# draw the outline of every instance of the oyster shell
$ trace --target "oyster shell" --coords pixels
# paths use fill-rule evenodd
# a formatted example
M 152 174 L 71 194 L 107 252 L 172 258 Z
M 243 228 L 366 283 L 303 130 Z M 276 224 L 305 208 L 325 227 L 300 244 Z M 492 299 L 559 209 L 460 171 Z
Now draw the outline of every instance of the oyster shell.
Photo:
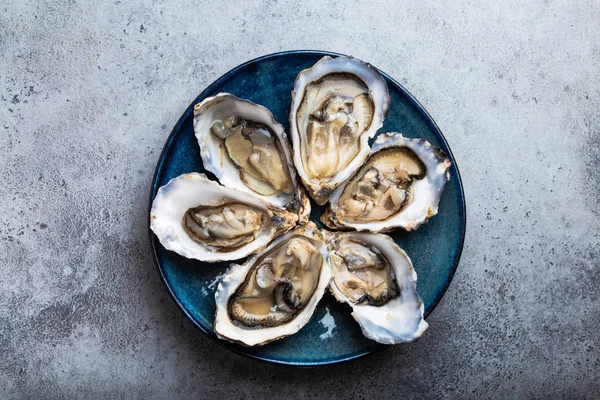
M 292 102 L 290 114 L 290 132 L 294 149 L 294 163 L 299 174 L 311 197 L 320 205 L 325 204 L 330 193 L 353 173 L 365 160 L 369 154 L 368 141 L 382 125 L 390 100 L 386 83 L 382 76 L 370 65 L 351 57 L 343 57 L 333 58 L 325 56 L 312 67 L 301 72 L 296 79 L 292 95 Z
M 328 250 L 321 234 L 314 223 L 310 222 L 282 236 L 274 241 L 265 249 L 252 257 L 244 265 L 233 265 L 221 281 L 215 294 L 216 310 L 214 329 L 218 337 L 249 346 L 262 345 L 295 333 L 309 321 L 330 280 L 330 271 L 328 263 Z
M 328 234 L 329 242 L 332 249 L 330 256 L 330 266 L 332 270 L 331 291 L 338 301 L 347 303 L 353 310 L 352 315 L 359 324 L 364 335 L 368 338 L 384 344 L 395 344 L 415 340 L 429 327 L 423 318 L 424 307 L 416 289 L 417 275 L 408 256 L 387 235 L 357 232 Z
M 213 97 L 207 98 L 194 106 L 194 131 L 200 147 L 204 167 L 215 175 L 222 185 L 261 197 L 265 201 L 275 206 L 285 208 L 298 214 L 301 222 L 306 222 L 310 213 L 310 203 L 303 188 L 298 182 L 295 171 L 292 167 L 292 160 L 289 143 L 282 125 L 276 122 L 268 109 L 247 100 L 240 99 L 230 93 L 220 93 Z
M 264 247 L 275 237 L 291 229 L 297 222 L 297 215 L 271 205 L 259 198 L 221 185 L 208 179 L 201 173 L 188 173 L 175 178 L 159 189 L 151 207 L 151 228 L 165 248 L 176 252 L 182 256 L 208 262 L 240 259 Z
M 425 140 L 406 138 L 396 132 L 379 135 L 373 146 L 371 156 L 348 181 L 336 189 L 330 197 L 330 206 L 320 218 L 329 228 L 351 228 L 361 231 L 381 232 L 400 227 L 408 231 L 416 229 L 438 212 L 438 206 L 443 189 L 449 178 L 448 170 L 451 164 L 445 153 Z

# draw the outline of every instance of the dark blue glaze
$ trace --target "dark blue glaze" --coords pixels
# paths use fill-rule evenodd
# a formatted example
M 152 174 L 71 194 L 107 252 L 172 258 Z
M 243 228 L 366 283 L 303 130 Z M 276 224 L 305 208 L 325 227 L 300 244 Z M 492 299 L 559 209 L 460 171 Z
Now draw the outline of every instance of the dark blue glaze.
M 151 232 L 151 241 L 158 270 L 169 292 L 191 322 L 203 332 L 227 347 L 250 357 L 278 363 L 306 366 L 328 364 L 349 360 L 387 347 L 364 338 L 347 305 L 337 303 L 329 293 L 325 295 L 310 322 L 295 335 L 260 347 L 248 348 L 216 339 L 213 329 L 215 306 L 214 298 L 215 278 L 228 267 L 228 263 L 209 264 L 194 260 L 189 260 L 163 248 Z M 381 132 L 397 131 L 408 137 L 423 138 L 447 152 L 453 163 L 449 173 L 451 177 L 441 198 L 438 215 L 414 232 L 396 231 L 390 234 L 411 258 L 418 275 L 418 290 L 424 302 L 426 315 L 430 314 L 446 290 L 457 267 L 464 241 L 466 216 L 463 190 L 456 163 L 442 133 L 421 105 L 400 85 L 382 72 L 387 82 L 391 98 L 390 108 Z M 289 126 L 288 117 L 294 80 L 300 71 L 311 66 L 325 55 L 339 55 L 318 51 L 291 51 L 264 56 L 241 65 L 224 75 L 202 92 L 186 110 L 175 126 L 166 143 L 157 165 L 151 192 L 151 202 L 159 187 L 180 174 L 196 171 L 204 172 L 197 142 L 193 133 L 192 114 L 193 105 L 205 98 L 221 92 L 228 92 L 266 107 L 272 112 L 276 120 L 285 126 L 287 133 Z M 327 309 L 333 317 L 336 325 L 330 338 L 320 339 L 327 330 L 319 321 L 325 316 Z M 322 209 L 313 203 L 312 220 L 317 223 Z

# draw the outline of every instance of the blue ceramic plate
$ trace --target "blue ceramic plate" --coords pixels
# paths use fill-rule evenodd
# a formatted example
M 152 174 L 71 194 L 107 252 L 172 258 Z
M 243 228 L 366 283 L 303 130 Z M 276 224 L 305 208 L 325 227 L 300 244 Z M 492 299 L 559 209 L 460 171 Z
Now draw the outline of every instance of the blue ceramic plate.
M 386 347 L 365 338 L 350 314 L 350 308 L 344 304 L 337 303 L 329 293 L 325 294 L 310 322 L 295 335 L 261 347 L 247 348 L 217 339 L 213 330 L 213 322 L 215 309 L 214 292 L 221 274 L 227 269 L 228 263 L 210 264 L 187 259 L 165 249 L 151 232 L 151 241 L 158 270 L 170 294 L 189 320 L 204 333 L 226 347 L 249 357 L 277 363 L 306 366 L 336 363 L 359 357 Z M 438 215 L 414 232 L 394 231 L 390 235 L 411 258 L 418 275 L 418 290 L 425 304 L 425 315 L 430 314 L 447 289 L 459 262 L 465 231 L 465 203 L 459 173 L 447 142 L 433 120 L 419 103 L 399 84 L 382 72 L 386 80 L 391 98 L 391 104 L 383 127 L 379 132 L 398 131 L 408 137 L 425 139 L 444 150 L 452 160 L 451 177 L 442 195 Z M 339 56 L 339 54 L 316 51 L 291 51 L 264 56 L 240 65 L 224 75 L 203 91 L 184 112 L 167 140 L 157 166 L 151 191 L 151 202 L 155 196 L 159 187 L 178 175 L 196 171 L 205 173 L 193 129 L 193 105 L 220 92 L 227 92 L 267 107 L 289 133 L 288 117 L 294 80 L 300 71 L 310 67 L 325 55 Z M 319 220 L 322 208 L 313 203 L 312 220 L 321 226 Z M 331 319 L 336 325 L 331 330 Z

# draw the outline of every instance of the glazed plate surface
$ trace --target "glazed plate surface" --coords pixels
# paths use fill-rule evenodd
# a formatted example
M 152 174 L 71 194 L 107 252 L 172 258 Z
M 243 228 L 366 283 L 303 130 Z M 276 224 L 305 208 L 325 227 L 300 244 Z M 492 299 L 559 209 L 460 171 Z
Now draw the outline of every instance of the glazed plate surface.
M 387 347 L 365 338 L 350 313 L 350 306 L 336 302 L 329 292 L 325 294 L 310 322 L 295 335 L 260 347 L 248 348 L 217 339 L 213 330 L 215 306 L 214 294 L 219 279 L 229 266 L 228 262 L 210 264 L 187 259 L 163 248 L 156 237 L 151 232 L 151 241 L 158 271 L 170 294 L 192 324 L 220 344 L 245 355 L 270 362 L 306 366 L 336 363 L 362 356 Z M 439 207 L 439 213 L 415 232 L 394 231 L 389 234 L 410 257 L 418 275 L 417 289 L 424 302 L 426 316 L 432 312 L 450 283 L 459 261 L 464 239 L 466 215 L 464 197 L 459 172 L 447 142 L 433 120 L 419 103 L 401 86 L 380 70 L 386 80 L 391 98 L 390 108 L 383 126 L 378 133 L 395 131 L 412 138 L 424 138 L 447 153 L 453 164 L 450 170 L 450 179 L 443 193 Z M 339 54 L 316 51 L 291 51 L 264 56 L 240 65 L 224 75 L 205 89 L 183 113 L 167 140 L 157 165 L 150 196 L 152 201 L 159 187 L 178 175 L 191 172 L 202 172 L 214 179 L 212 175 L 204 170 L 193 128 L 193 105 L 208 97 L 221 92 L 228 92 L 266 107 L 272 112 L 276 120 L 289 131 L 288 117 L 294 80 L 300 71 L 310 67 L 325 55 L 338 56 Z M 323 227 L 318 219 L 323 209 L 312 202 L 311 220 Z

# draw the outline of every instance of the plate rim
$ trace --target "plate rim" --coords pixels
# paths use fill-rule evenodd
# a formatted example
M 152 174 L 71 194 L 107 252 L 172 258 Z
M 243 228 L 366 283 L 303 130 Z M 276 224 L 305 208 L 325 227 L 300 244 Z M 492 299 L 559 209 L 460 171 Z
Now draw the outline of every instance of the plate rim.
M 152 252 L 154 265 L 159 274 L 161 282 L 178 308 L 192 325 L 221 346 L 235 353 L 251 359 L 273 364 L 301 367 L 327 366 L 350 361 L 375 353 L 393 346 L 383 345 L 379 348 L 356 353 L 336 359 L 314 362 L 301 362 L 273 359 L 244 352 L 217 338 L 215 333 L 206 329 L 196 321 L 175 294 L 169 284 L 159 261 L 156 246 L 156 237 L 150 228 L 150 213 L 154 196 L 158 188 L 157 178 L 162 174 L 167 153 L 171 150 L 172 144 L 179 136 L 181 126 L 188 117 L 194 106 L 200 98 L 206 97 L 212 88 L 242 69 L 251 64 L 269 59 L 287 55 L 304 54 L 339 57 L 348 55 L 330 51 L 303 49 L 276 52 L 254 58 L 236 66 L 223 74 L 207 86 L 190 104 L 179 118 L 170 133 L 159 156 L 152 179 L 147 210 L 147 218 L 148 236 Z M 459 245 L 448 277 L 433 302 L 430 309 L 425 313 L 424 318 L 428 317 L 435 309 L 445 294 L 455 274 L 462 254 L 466 232 L 466 204 L 461 174 L 451 149 L 443 133 L 429 113 L 407 89 L 387 74 L 368 62 L 374 68 L 383 76 L 388 79 L 401 90 L 424 118 L 435 128 L 456 171 L 458 185 L 459 189 L 458 194 L 462 211 L 460 226 Z

